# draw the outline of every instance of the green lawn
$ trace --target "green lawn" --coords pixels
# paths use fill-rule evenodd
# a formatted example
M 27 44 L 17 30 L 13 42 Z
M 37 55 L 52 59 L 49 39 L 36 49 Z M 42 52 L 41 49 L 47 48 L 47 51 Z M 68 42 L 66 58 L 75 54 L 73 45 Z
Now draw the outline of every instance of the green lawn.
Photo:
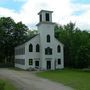
M 5 79 L 0 79 L 0 90 L 16 90 L 16 89 L 13 85 L 12 83 L 11 85 L 11 82 Z
M 82 70 L 69 69 L 65 69 L 63 70 L 49 71 L 40 72 L 36 73 L 37 75 L 38 76 L 49 79 L 50 80 L 62 83 L 65 85 L 69 86 L 75 89 L 76 90 L 90 90 L 90 72 L 86 72 Z

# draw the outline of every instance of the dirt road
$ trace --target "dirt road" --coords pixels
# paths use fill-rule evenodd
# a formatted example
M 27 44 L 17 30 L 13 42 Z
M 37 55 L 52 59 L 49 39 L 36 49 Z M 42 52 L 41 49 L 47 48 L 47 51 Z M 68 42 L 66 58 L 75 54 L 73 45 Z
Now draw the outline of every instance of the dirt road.
M 9 78 L 7 79 L 11 80 L 14 85 L 16 85 L 16 87 L 20 90 L 73 90 L 71 88 L 58 83 L 50 81 L 46 79 L 38 78 L 40 77 L 34 76 L 36 75 L 31 72 L 25 71 L 17 71 L 8 69 L 4 68 L 6 69 L 0 69 L 0 77 Z

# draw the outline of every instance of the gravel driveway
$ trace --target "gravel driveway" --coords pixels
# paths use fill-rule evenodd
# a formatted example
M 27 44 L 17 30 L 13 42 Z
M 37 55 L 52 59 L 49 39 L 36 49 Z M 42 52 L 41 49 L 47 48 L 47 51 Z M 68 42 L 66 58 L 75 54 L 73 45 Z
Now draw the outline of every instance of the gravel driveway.
M 35 76 L 36 75 L 31 72 L 25 71 L 17 71 L 8 69 L 4 68 L 6 69 L 0 69 L 0 77 L 3 77 L 8 79 L 11 80 L 14 85 L 20 90 L 73 90 L 71 88 L 58 83 L 50 81 L 46 79 L 43 79 L 39 77 Z

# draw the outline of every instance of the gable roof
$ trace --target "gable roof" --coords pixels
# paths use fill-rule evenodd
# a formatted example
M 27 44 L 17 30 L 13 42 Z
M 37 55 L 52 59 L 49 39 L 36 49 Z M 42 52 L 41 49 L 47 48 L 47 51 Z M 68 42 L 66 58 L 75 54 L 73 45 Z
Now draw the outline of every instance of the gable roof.
M 23 45 L 35 37 L 39 35 L 40 34 L 35 34 L 37 35 L 32 35 L 34 36 L 30 37 L 26 40 L 20 44 L 15 47 L 15 48 Z

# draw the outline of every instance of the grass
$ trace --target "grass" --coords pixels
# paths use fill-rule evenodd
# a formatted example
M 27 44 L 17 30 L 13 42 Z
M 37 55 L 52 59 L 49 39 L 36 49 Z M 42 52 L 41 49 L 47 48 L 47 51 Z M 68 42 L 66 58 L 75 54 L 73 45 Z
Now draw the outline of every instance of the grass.
M 86 72 L 82 70 L 70 69 L 65 69 L 63 70 L 49 71 L 40 72 L 36 73 L 37 75 L 38 76 L 49 79 L 50 80 L 55 81 L 61 83 L 62 83 L 67 86 L 69 86 L 73 88 L 75 89 L 73 90 L 90 90 L 90 72 Z
M 11 82 L 5 79 L 0 79 L 0 90 L 16 90 L 16 89 L 13 84 L 9 83 Z

